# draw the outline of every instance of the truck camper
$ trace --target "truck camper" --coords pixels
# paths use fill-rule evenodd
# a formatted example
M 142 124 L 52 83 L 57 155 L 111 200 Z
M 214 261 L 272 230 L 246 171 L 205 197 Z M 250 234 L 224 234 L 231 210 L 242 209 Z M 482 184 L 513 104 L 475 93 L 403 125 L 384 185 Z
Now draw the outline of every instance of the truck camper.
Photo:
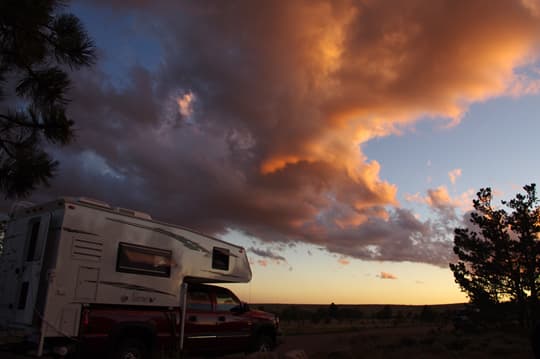
M 245 249 L 187 228 L 156 221 L 148 214 L 123 208 L 115 208 L 103 202 L 86 198 L 61 198 L 41 205 L 14 207 L 7 223 L 0 265 L 0 326 L 23 334 L 37 356 L 47 352 L 63 355 L 73 353 L 97 355 L 106 354 L 116 358 L 148 358 L 161 354 L 188 353 L 226 353 L 270 350 L 276 345 L 279 319 L 273 314 L 252 310 L 229 290 L 207 283 L 235 283 L 250 282 L 252 275 Z

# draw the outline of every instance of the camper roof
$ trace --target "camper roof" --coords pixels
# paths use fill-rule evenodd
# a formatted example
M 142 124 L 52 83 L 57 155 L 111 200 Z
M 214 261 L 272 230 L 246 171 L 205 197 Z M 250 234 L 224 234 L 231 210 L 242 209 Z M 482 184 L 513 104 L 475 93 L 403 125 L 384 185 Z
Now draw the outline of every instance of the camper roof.
M 235 244 L 227 242 L 191 228 L 157 220 L 152 218 L 149 214 L 140 211 L 119 207 L 114 207 L 103 201 L 85 197 L 61 197 L 57 199 L 43 204 L 35 205 L 29 202 L 24 202 L 11 213 L 11 217 L 16 217 L 49 210 L 71 204 L 72 205 L 79 205 L 125 216 L 157 224 L 176 228 L 189 231 L 238 248 L 244 248 Z

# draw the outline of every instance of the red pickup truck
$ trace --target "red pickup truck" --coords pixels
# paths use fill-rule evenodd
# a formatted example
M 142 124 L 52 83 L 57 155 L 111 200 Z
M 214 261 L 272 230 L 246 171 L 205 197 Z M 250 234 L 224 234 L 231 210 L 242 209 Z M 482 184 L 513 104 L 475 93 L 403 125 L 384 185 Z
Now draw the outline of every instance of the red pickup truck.
M 186 354 L 226 354 L 238 352 L 270 351 L 276 346 L 279 333 L 279 320 L 277 315 L 249 308 L 247 304 L 243 303 L 228 289 L 216 286 L 199 284 L 190 284 L 188 288 L 183 348 Z M 153 357 L 157 354 L 176 354 L 180 348 L 181 326 L 181 313 L 179 308 L 134 307 L 99 305 L 88 305 L 82 312 L 78 348 L 78 352 L 89 357 L 96 357 L 106 354 L 113 354 L 114 359 L 142 359 Z

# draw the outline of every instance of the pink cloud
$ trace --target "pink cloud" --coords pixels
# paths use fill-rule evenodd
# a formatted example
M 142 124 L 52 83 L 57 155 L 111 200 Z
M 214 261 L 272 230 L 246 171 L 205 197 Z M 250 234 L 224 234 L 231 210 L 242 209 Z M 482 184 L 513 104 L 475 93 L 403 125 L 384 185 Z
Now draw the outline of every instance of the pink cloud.
M 425 203 L 425 198 L 418 192 L 414 194 L 408 194 L 408 193 L 404 195 L 405 200 L 412 203 Z
M 516 75 L 509 85 L 507 91 L 509 95 L 516 98 L 521 96 L 534 95 L 540 93 L 540 79 L 521 74 Z

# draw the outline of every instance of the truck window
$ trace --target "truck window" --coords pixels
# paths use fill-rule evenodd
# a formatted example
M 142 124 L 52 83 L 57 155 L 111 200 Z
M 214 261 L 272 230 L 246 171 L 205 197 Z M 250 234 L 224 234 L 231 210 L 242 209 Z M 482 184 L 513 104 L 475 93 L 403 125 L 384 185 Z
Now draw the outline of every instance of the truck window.
M 172 253 L 170 250 L 166 250 L 148 247 L 125 243 L 119 243 L 117 263 L 117 271 L 120 272 L 163 277 L 170 277 L 170 270 Z
M 215 247 L 213 248 L 212 259 L 212 268 L 217 269 L 224 270 L 228 270 L 229 268 L 229 250 L 223 248 Z
M 211 311 L 212 309 L 211 300 L 209 295 L 207 292 L 194 290 L 196 291 L 189 291 L 187 298 L 187 309 L 198 311 Z
M 22 310 L 25 309 L 27 300 L 29 286 L 29 282 L 26 281 L 22 283 L 22 284 L 19 295 L 19 299 L 17 308 L 18 310 Z
M 230 293 L 226 292 L 217 292 L 216 295 L 216 311 L 229 311 L 234 307 L 238 306 L 241 304 L 239 300 Z

